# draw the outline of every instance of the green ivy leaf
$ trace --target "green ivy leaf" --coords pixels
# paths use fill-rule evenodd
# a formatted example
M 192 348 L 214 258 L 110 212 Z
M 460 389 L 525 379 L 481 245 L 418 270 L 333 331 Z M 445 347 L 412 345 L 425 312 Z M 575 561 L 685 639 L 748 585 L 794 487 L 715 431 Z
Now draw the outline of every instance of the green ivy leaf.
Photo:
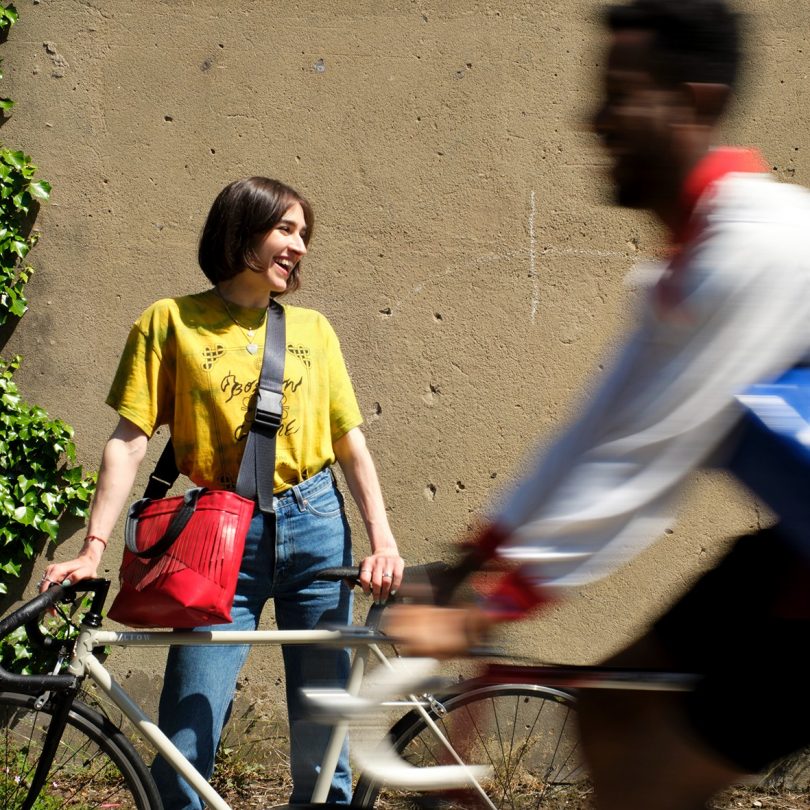
M 23 152 L 18 150 L 14 151 L 6 150 L 6 160 L 11 166 L 19 171 L 23 171 L 28 163 L 30 163 L 30 158 Z
M 63 478 L 66 483 L 77 485 L 82 483 L 82 476 L 83 474 L 81 466 L 77 466 L 63 471 Z
M 13 561 L 8 561 L 0 565 L 1 571 L 14 577 L 18 577 L 21 569 L 21 564 L 17 563 Z
M 52 187 L 50 183 L 44 180 L 39 181 L 34 181 L 29 184 L 29 189 L 31 193 L 35 198 L 48 201 Z
M 30 658 L 32 654 L 26 645 L 19 643 L 21 644 L 15 644 L 13 649 L 15 654 L 16 660 L 21 660 Z
M 22 505 L 14 509 L 13 514 L 15 520 L 24 525 L 30 525 L 34 522 L 35 512 L 33 508 L 23 505 Z
M 9 308 L 9 312 L 17 318 L 21 318 L 27 312 L 28 308 L 26 299 L 21 296 L 16 296 L 15 299 Z
M 18 20 L 18 12 L 13 4 L 9 4 L 9 5 L 0 9 L 0 30 L 3 30 L 13 25 Z
M 44 492 L 41 496 L 42 503 L 47 509 L 50 514 L 58 514 L 59 500 L 59 496 L 52 492 Z
M 28 242 L 22 239 L 15 239 L 10 242 L 9 248 L 21 258 L 24 258 L 30 249 Z
M 48 537 L 51 542 L 56 541 L 59 527 L 58 521 L 51 519 L 41 521 L 40 527 Z

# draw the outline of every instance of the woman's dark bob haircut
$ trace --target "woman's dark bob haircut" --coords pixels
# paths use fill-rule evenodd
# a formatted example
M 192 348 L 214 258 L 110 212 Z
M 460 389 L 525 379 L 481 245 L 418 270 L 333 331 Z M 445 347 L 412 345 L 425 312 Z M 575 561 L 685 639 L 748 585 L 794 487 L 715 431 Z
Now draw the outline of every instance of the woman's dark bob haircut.
M 255 250 L 258 241 L 278 224 L 287 210 L 297 202 L 302 207 L 307 230 L 301 236 L 307 246 L 313 233 L 314 217 L 310 203 L 294 189 L 276 180 L 255 176 L 232 182 L 219 193 L 211 207 L 200 238 L 197 261 L 205 275 L 214 285 L 232 278 L 247 268 L 256 272 L 263 272 L 267 269 L 260 265 Z M 289 276 L 286 292 L 294 292 L 300 285 L 300 261 Z

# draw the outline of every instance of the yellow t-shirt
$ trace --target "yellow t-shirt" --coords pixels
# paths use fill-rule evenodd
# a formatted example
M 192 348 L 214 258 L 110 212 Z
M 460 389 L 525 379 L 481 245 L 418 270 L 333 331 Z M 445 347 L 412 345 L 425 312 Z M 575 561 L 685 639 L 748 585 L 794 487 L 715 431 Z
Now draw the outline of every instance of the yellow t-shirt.
M 264 310 L 228 305 L 237 325 L 214 291 L 158 301 L 146 310 L 133 326 L 106 402 L 151 437 L 157 427 L 169 424 L 179 470 L 199 486 L 233 490 L 253 416 L 256 388 L 261 369 L 265 335 Z M 274 490 L 278 492 L 312 476 L 335 461 L 333 442 L 363 422 L 335 332 L 325 317 L 313 310 L 286 305 L 286 347 L 281 426 L 277 436 Z M 246 348 L 251 341 L 260 347 L 253 355 Z M 252 338 L 247 338 L 247 330 L 260 324 Z

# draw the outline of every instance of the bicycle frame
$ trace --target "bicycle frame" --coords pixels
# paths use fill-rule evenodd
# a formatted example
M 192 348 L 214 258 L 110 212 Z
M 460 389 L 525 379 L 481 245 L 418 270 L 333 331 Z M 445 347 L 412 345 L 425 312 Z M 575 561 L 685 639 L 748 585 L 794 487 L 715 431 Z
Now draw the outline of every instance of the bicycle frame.
M 78 689 L 83 678 L 89 677 L 127 717 L 146 741 L 169 762 L 172 766 L 214 810 L 231 810 L 229 806 L 121 686 L 94 653 L 94 649 L 109 646 L 234 645 L 328 644 L 356 648 L 346 688 L 349 694 L 357 695 L 361 687 L 369 655 L 373 654 L 384 667 L 393 666 L 379 645 L 391 645 L 390 639 L 377 633 L 376 628 L 382 607 L 372 606 L 365 627 L 352 626 L 335 630 L 275 631 L 208 631 L 190 632 L 100 630 L 101 611 L 110 583 L 104 580 L 86 580 L 77 587 L 94 594 L 92 606 L 84 615 L 78 636 L 72 643 L 71 657 L 65 673 L 48 675 L 18 676 L 0 669 L 0 684 L 30 694 L 41 694 L 43 701 L 50 690 L 59 695 Z M 64 586 L 56 586 L 0 620 L 0 636 L 24 623 L 31 638 L 43 644 L 47 641 L 38 628 L 38 616 L 60 599 Z M 348 721 L 336 720 L 311 798 L 312 803 L 325 803 L 349 726 Z M 425 706 L 430 706 L 430 697 L 409 696 L 405 699 L 385 700 L 385 707 L 402 707 L 419 711 L 441 742 L 462 768 L 463 763 L 446 738 L 428 715 Z M 64 721 L 52 724 L 48 734 L 57 743 L 64 727 Z M 47 754 L 38 762 L 37 775 L 46 773 L 50 763 Z M 38 777 L 38 786 L 28 794 L 35 799 L 43 780 Z M 492 808 L 481 786 L 474 787 Z
M 121 686 L 94 654 L 93 649 L 106 646 L 136 647 L 141 646 L 237 645 L 248 644 L 259 646 L 290 644 L 327 644 L 358 647 L 352 662 L 347 688 L 355 696 L 359 691 L 369 653 L 373 651 L 382 662 L 388 660 L 375 642 L 377 638 L 371 635 L 345 634 L 339 630 L 170 632 L 164 631 L 114 631 L 83 628 L 76 641 L 68 671 L 77 678 L 88 676 L 129 719 L 142 737 L 148 741 L 214 810 L 232 810 L 229 806 Z M 338 723 L 333 730 L 311 800 L 314 804 L 326 800 L 342 746 L 348 732 L 348 723 Z
M 49 689 L 58 695 L 75 690 L 86 676 L 91 679 L 127 717 L 146 741 L 167 760 L 170 764 L 214 810 L 231 810 L 229 806 L 134 701 L 95 655 L 94 650 L 106 646 L 236 645 L 325 644 L 356 648 L 344 694 L 362 703 L 358 697 L 369 657 L 372 653 L 386 668 L 393 671 L 394 665 L 380 647 L 391 645 L 391 640 L 377 631 L 378 618 L 383 608 L 372 606 L 366 626 L 330 630 L 272 631 L 209 631 L 189 632 L 100 630 L 101 610 L 109 583 L 101 582 L 103 587 L 85 588 L 95 593 L 93 606 L 85 615 L 73 645 L 67 673 L 37 676 L 15 676 L 0 670 L 1 683 L 31 694 L 39 694 L 44 702 Z M 539 684 L 572 688 L 651 689 L 683 692 L 693 687 L 695 675 L 654 671 L 633 671 L 603 667 L 494 664 L 467 684 Z M 432 692 L 440 681 L 444 689 L 452 683 L 434 677 L 431 681 L 411 682 L 396 694 L 406 693 L 405 698 L 395 699 L 389 683 L 375 689 L 377 705 L 387 707 L 404 707 L 420 714 L 434 737 L 459 767 L 452 767 L 458 781 L 464 773 L 464 786 L 476 792 L 485 807 L 495 808 L 472 769 L 466 765 L 428 711 L 435 707 L 436 699 L 430 694 L 407 694 L 425 689 Z M 311 799 L 313 803 L 325 803 L 352 714 L 331 713 L 333 728 Z M 36 632 L 38 615 L 59 597 L 42 594 L 11 615 L 0 620 L 0 636 L 24 622 L 29 633 Z M 383 769 L 373 779 L 381 783 L 392 782 L 392 773 Z M 53 724 L 49 731 L 58 742 L 64 722 Z M 45 754 L 36 771 L 44 776 L 50 764 Z M 36 798 L 38 788 L 28 795 Z
M 210 631 L 188 632 L 146 631 L 110 631 L 84 627 L 76 640 L 68 671 L 77 678 L 89 677 L 127 717 L 140 734 L 192 787 L 213 810 L 232 809 L 123 688 L 94 654 L 93 649 L 106 646 L 134 647 L 181 645 L 241 645 L 264 646 L 286 644 L 328 644 L 356 647 L 345 691 L 354 697 L 359 694 L 369 657 L 372 653 L 380 663 L 389 668 L 392 664 L 379 646 L 390 641 L 383 636 L 360 628 L 345 630 L 266 631 Z M 337 720 L 334 724 L 310 801 L 315 804 L 325 802 L 349 728 L 349 720 Z M 459 767 L 466 770 L 466 782 L 482 799 L 487 806 L 495 808 L 483 789 L 426 710 L 429 700 L 410 693 L 405 699 L 384 701 L 386 707 L 401 707 L 418 710 Z

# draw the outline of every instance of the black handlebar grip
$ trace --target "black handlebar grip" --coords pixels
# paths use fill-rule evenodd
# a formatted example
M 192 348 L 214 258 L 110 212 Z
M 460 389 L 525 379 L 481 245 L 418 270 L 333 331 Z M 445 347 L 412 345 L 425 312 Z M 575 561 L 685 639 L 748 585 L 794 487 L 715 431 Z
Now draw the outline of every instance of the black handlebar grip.
M 0 620 L 0 640 L 19 627 L 37 621 L 40 615 L 58 602 L 64 595 L 69 586 L 61 585 L 53 585 L 45 592 L 40 594 L 10 614 Z
M 330 581 L 334 582 L 348 579 L 356 582 L 359 578 L 359 567 L 337 567 L 319 570 L 315 575 L 315 580 L 326 581 Z

